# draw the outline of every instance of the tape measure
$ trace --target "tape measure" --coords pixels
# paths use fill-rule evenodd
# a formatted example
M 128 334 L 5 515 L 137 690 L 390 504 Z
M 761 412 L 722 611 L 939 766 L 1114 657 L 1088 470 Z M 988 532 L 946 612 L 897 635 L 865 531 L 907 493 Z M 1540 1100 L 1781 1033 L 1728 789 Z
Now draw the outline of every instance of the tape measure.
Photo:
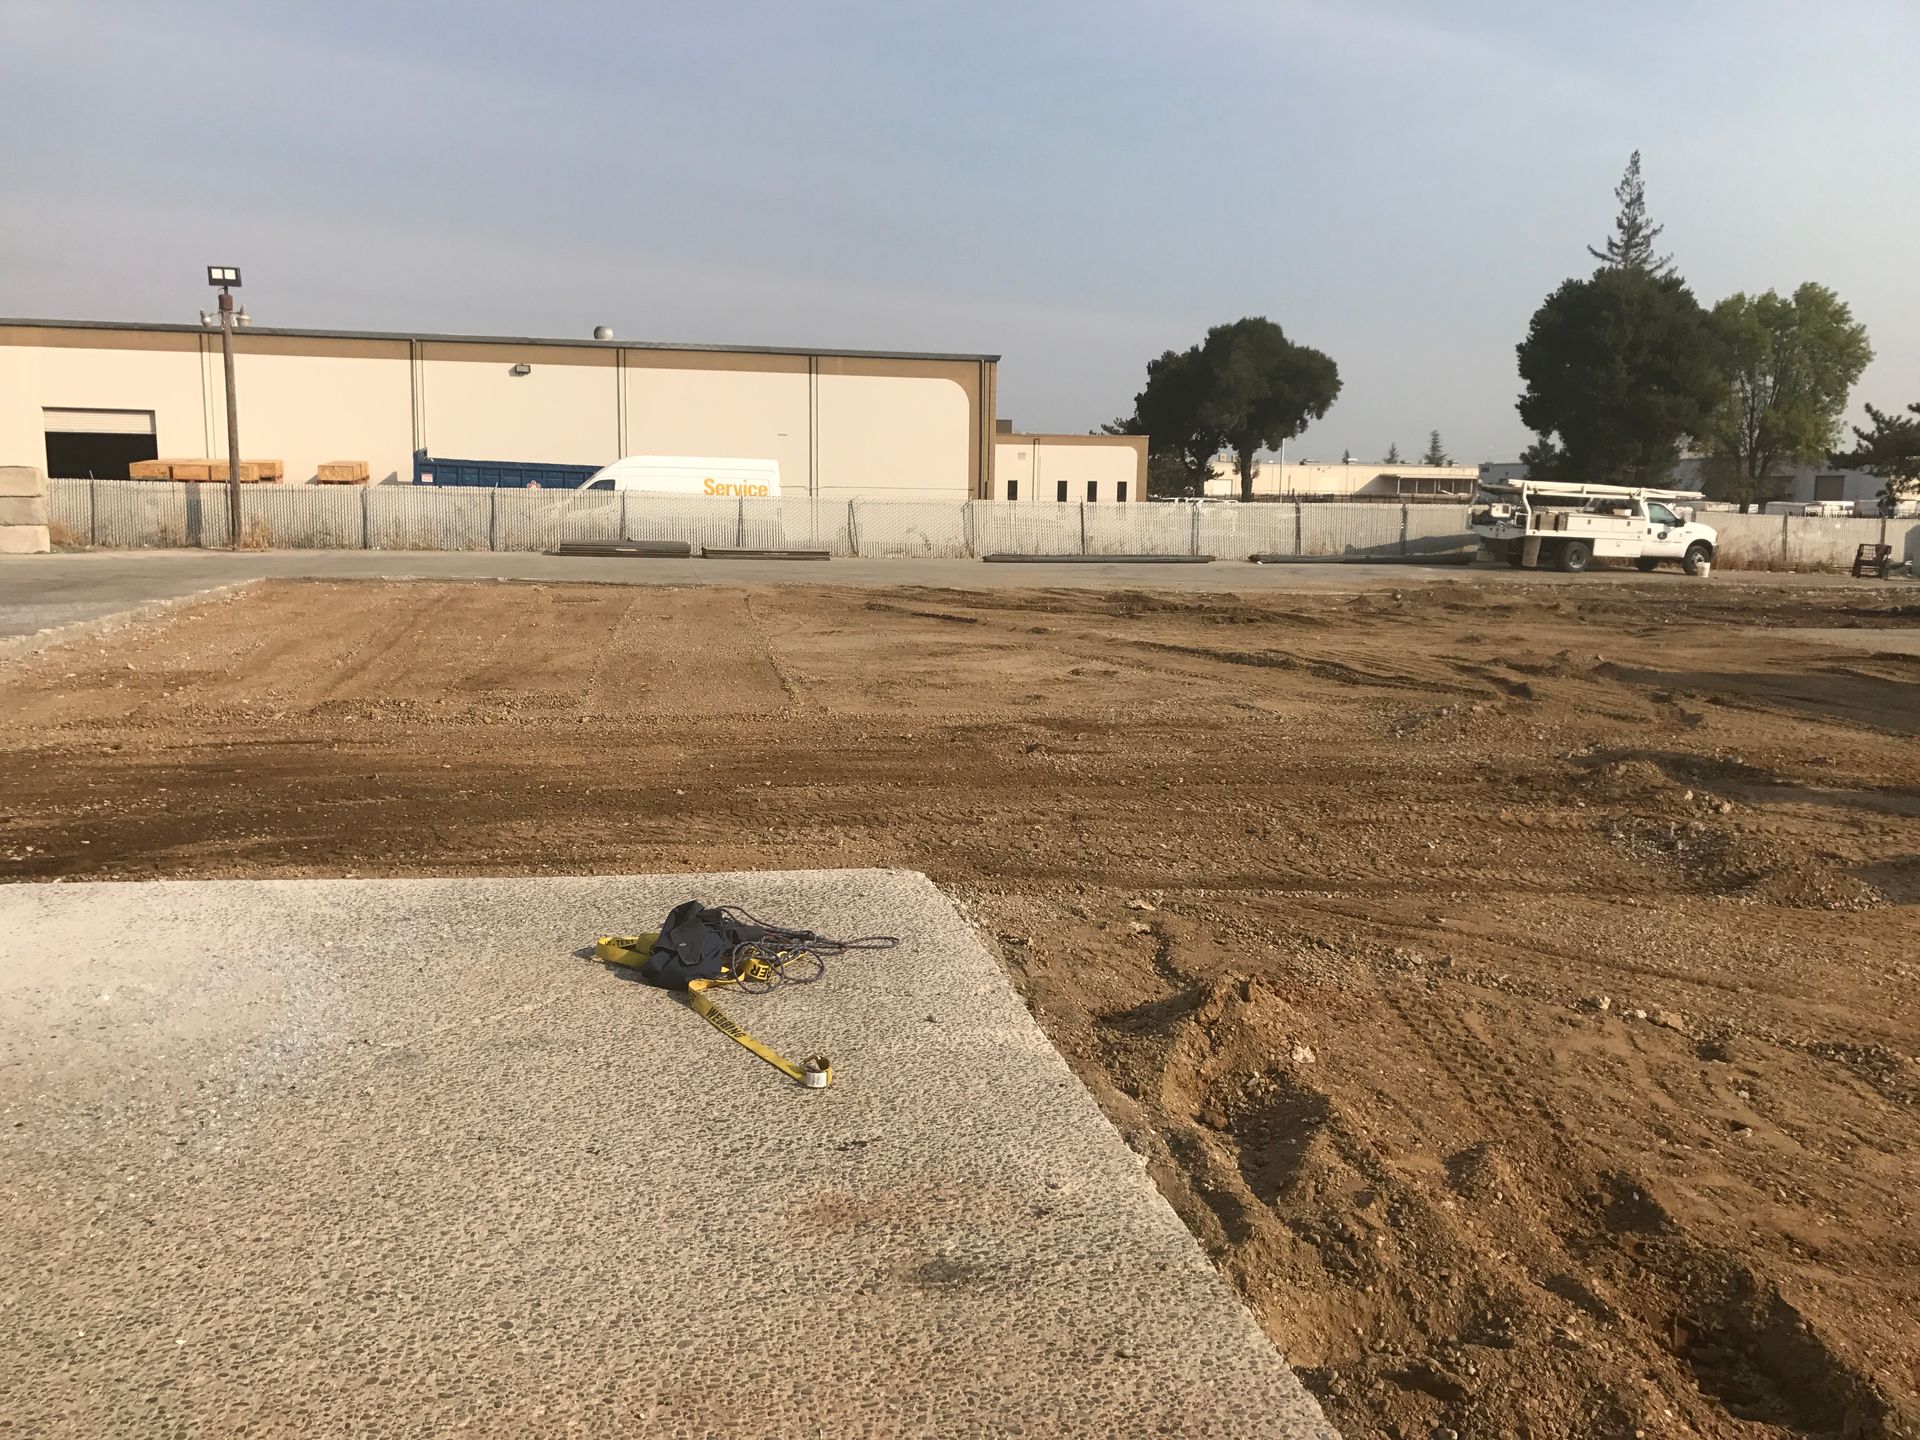
M 694 979 L 685 986 L 689 1006 L 714 1028 L 807 1089 L 825 1089 L 832 1084 L 832 1067 L 826 1055 L 810 1056 L 797 1064 L 758 1040 L 724 1013 L 707 993 L 710 989 L 729 986 L 771 988 L 780 978 L 781 963 L 756 956 L 744 958 L 736 965 L 729 965 L 720 979 Z M 652 933 L 629 936 L 600 936 L 595 947 L 596 957 L 605 963 L 636 970 L 643 968 L 658 936 Z

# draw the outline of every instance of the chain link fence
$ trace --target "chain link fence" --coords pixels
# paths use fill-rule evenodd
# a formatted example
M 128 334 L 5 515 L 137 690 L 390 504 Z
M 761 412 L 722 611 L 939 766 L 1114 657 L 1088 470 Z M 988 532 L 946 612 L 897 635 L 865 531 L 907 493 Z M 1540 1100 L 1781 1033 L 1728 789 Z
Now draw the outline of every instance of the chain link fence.
M 379 486 L 247 485 L 240 494 L 243 547 L 546 552 L 564 541 L 675 540 L 694 548 L 821 549 L 839 558 L 967 558 L 990 554 L 1274 556 L 1340 559 L 1438 558 L 1474 550 L 1465 505 L 1322 502 L 1169 504 L 879 500 L 802 496 L 743 500 L 617 492 Z M 226 484 L 56 479 L 49 481 L 49 516 L 58 543 L 119 548 L 226 548 L 229 540 Z M 1920 563 L 1920 522 L 1713 513 L 1701 517 L 1720 532 L 1720 562 L 1729 568 L 1846 569 L 1860 543 L 1892 543 L 1896 558 Z

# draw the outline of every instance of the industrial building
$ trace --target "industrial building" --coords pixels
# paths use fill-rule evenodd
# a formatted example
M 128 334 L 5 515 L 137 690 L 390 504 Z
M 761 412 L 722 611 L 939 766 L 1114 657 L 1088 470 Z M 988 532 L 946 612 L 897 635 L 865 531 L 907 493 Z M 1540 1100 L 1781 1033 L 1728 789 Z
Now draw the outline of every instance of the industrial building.
M 1135 502 L 1147 499 L 1148 438 L 1141 436 L 1046 434 L 1017 432 L 1003 419 L 995 443 L 993 500 L 1050 504 L 1073 502 Z
M 1383 499 L 1425 497 L 1464 500 L 1472 495 L 1480 473 L 1474 466 L 1427 466 L 1419 464 L 1377 464 L 1255 461 L 1252 490 L 1256 498 L 1313 499 Z M 1241 492 L 1238 471 L 1231 459 L 1216 461 L 1204 489 L 1209 497 L 1237 498 Z
M 777 459 L 785 495 L 966 501 L 996 497 L 995 356 L 259 328 L 240 329 L 235 342 L 242 459 L 280 460 L 287 483 L 309 482 L 323 463 L 365 461 L 373 483 L 414 483 L 435 474 L 435 460 L 596 467 L 628 455 L 732 456 Z M 41 467 L 54 476 L 126 477 L 132 463 L 164 457 L 226 458 L 225 398 L 220 333 L 197 325 L 0 319 L 0 463 Z M 1090 482 L 1109 500 L 1107 472 L 1097 464 L 1072 480 L 1085 499 Z

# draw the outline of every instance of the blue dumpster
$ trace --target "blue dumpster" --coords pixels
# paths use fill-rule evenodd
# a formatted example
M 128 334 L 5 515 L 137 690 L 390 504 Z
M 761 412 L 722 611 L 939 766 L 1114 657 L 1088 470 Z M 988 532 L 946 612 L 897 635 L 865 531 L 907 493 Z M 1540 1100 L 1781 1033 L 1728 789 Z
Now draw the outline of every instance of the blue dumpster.
M 532 462 L 480 461 L 428 456 L 423 452 L 415 452 L 413 483 L 446 487 L 523 488 L 575 489 L 602 467 L 592 465 L 572 465 Z

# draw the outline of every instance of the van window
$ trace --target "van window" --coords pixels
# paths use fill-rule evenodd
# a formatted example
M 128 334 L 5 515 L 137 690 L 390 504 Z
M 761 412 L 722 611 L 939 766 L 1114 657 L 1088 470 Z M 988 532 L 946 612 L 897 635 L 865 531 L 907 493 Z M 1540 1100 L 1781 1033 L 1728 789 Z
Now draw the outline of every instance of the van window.
M 603 478 L 592 482 L 587 488 L 598 491 L 606 491 L 614 489 L 615 483 L 612 478 Z

